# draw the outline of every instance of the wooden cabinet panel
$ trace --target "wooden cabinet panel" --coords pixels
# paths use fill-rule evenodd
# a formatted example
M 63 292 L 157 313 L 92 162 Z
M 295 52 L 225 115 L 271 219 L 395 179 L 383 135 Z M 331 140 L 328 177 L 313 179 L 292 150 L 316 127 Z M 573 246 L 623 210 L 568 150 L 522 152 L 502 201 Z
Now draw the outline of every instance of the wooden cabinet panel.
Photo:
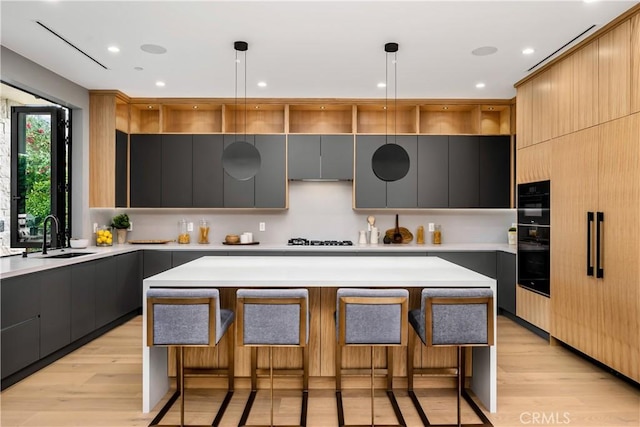
M 572 93 L 573 117 L 573 130 L 581 130 L 597 124 L 599 119 L 598 88 L 598 41 L 594 41 L 575 52 L 572 56 L 573 60 L 573 89 Z
M 545 331 L 549 331 L 551 322 L 549 312 L 550 299 L 546 297 L 518 286 L 516 286 L 516 312 L 517 316 L 537 327 Z
M 551 173 L 552 169 L 551 160 L 551 141 L 537 144 L 521 149 L 517 150 L 516 171 L 516 184 L 534 182 L 551 179 Z
M 533 144 L 551 139 L 553 136 L 553 132 L 557 127 L 557 99 L 552 96 L 551 85 L 552 70 L 547 70 L 532 79 L 532 109 L 531 113 L 532 121 L 532 137 L 531 141 Z
M 523 148 L 532 144 L 532 81 L 530 80 L 517 87 L 516 108 L 516 123 L 517 145 L 518 148 Z
M 637 14 L 631 18 L 631 95 L 631 113 L 640 112 L 640 14 Z
M 598 195 L 599 211 L 604 213 L 602 243 L 604 278 L 599 286 L 601 290 L 602 318 L 599 348 L 599 360 L 620 372 L 638 381 L 640 377 L 640 290 L 640 243 L 638 239 L 640 235 L 640 113 L 607 123 L 600 127 L 600 145 Z
M 598 182 L 597 166 L 599 137 L 597 128 L 590 128 L 583 131 L 568 135 L 553 141 L 552 154 L 553 179 L 551 181 L 551 223 L 553 227 L 551 235 L 551 278 L 550 285 L 552 322 L 550 331 L 553 336 L 587 354 L 596 355 L 599 310 L 598 305 L 598 285 L 592 276 L 587 276 L 586 254 L 587 250 L 587 212 L 595 212 L 597 208 L 597 193 L 595 192 Z
M 552 73 L 551 89 L 553 97 L 553 102 L 557 107 L 557 118 L 553 120 L 555 125 L 552 131 L 552 137 L 555 137 L 568 134 L 574 130 L 573 117 L 573 56 L 570 56 L 554 65 L 551 71 Z
M 631 25 L 629 19 L 599 38 L 598 60 L 599 94 L 599 122 L 603 123 L 629 114 L 630 110 L 630 35 Z
M 91 94 L 90 98 L 89 113 L 91 124 L 89 128 L 89 207 L 115 207 L 115 170 L 114 166 L 115 144 L 114 132 L 116 128 L 116 97 L 112 94 Z

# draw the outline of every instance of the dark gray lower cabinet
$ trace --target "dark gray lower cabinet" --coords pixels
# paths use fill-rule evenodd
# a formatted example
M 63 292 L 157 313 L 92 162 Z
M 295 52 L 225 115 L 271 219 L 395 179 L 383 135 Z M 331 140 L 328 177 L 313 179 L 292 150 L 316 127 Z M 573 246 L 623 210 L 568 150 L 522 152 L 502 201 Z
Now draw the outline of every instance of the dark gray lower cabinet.
M 145 250 L 143 254 L 143 277 L 144 279 L 172 268 L 172 251 L 149 250 Z
M 117 301 L 119 297 L 113 289 L 113 284 L 116 279 L 116 259 L 114 257 L 100 259 L 95 261 L 95 324 L 96 328 L 100 328 L 118 317 Z
M 67 267 L 54 269 L 47 272 L 40 285 L 40 358 L 44 357 L 53 352 L 71 343 L 71 269 Z
M 113 292 L 119 295 L 118 304 L 118 318 L 142 307 L 142 273 L 141 252 L 136 252 L 125 254 L 115 256 L 117 272 L 116 273 L 116 281 Z
M 516 255 L 499 251 L 497 254 L 497 266 L 498 308 L 505 311 L 506 311 L 514 315 L 516 314 Z
M 70 266 L 71 272 L 71 341 L 74 341 L 86 335 L 95 329 L 95 303 L 96 299 L 95 288 L 95 266 L 94 262 L 86 262 Z
M 492 252 L 429 252 L 428 256 L 436 256 L 494 279 L 497 279 L 496 264 L 496 252 L 490 251 Z
M 2 345 L 1 370 L 2 378 L 9 376 L 35 362 L 40 359 L 40 317 L 35 317 L 8 328 L 3 328 L 0 334 L 0 338 Z

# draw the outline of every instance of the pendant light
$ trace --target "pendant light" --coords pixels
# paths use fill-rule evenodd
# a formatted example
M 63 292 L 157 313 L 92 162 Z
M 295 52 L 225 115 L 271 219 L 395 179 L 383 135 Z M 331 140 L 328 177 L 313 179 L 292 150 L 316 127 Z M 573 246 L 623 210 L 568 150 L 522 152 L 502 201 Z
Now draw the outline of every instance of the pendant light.
M 372 157 L 372 169 L 375 175 L 381 180 L 387 182 L 391 182 L 399 180 L 405 177 L 409 171 L 410 165 L 409 155 L 403 147 L 397 144 L 397 58 L 398 44 L 394 42 L 385 43 L 385 81 L 386 85 L 385 94 L 385 144 L 378 148 L 374 153 Z M 390 56 L 394 65 L 394 132 L 393 143 L 389 143 L 388 126 L 388 116 L 389 112 L 388 103 L 388 65 Z
M 243 41 L 237 41 L 233 43 L 236 52 L 235 65 L 235 100 L 236 130 L 236 140 L 224 149 L 222 157 L 222 165 L 225 172 L 234 179 L 241 181 L 245 181 L 254 177 L 260 169 L 261 163 L 261 156 L 255 145 L 246 141 L 247 137 L 246 133 L 247 121 L 246 82 L 247 78 L 246 73 L 247 68 L 246 53 L 248 49 L 248 43 Z M 243 56 L 244 68 L 244 138 L 239 138 L 237 131 L 238 121 L 238 111 L 237 99 L 239 52 Z

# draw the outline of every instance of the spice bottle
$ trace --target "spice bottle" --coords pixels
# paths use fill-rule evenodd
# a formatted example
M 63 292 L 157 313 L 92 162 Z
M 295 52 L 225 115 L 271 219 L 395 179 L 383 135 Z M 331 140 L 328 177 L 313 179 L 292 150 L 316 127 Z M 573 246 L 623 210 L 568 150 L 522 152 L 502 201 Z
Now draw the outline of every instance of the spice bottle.
M 421 224 L 417 229 L 417 234 L 416 243 L 419 244 L 423 244 L 425 243 L 424 236 L 424 228 Z
M 441 231 L 441 227 L 440 225 L 436 225 L 433 234 L 432 243 L 435 244 L 441 244 L 442 242 Z
M 199 232 L 198 243 L 201 244 L 209 244 L 209 237 L 208 239 L 210 229 L 208 221 L 205 219 L 201 219 L 200 221 L 199 228 Z
M 190 242 L 190 234 L 188 230 L 188 224 L 186 219 L 183 219 L 178 222 L 178 243 L 181 244 L 189 244 Z

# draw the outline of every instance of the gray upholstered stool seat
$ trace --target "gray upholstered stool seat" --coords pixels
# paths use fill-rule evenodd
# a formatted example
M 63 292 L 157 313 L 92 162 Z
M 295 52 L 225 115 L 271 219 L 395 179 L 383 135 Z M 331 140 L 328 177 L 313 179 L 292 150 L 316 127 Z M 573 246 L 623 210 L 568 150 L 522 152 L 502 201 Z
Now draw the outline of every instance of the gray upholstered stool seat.
M 387 395 L 391 402 L 399 425 L 406 426 L 404 419 L 393 393 L 393 347 L 407 346 L 407 327 L 408 291 L 404 289 L 379 289 L 339 288 L 336 295 L 336 334 L 337 340 L 335 361 L 336 365 L 336 400 L 338 408 L 338 422 L 340 427 L 345 426 L 344 413 L 342 402 L 342 376 L 354 371 L 342 368 L 342 357 L 343 347 L 354 346 L 369 346 L 371 350 L 370 381 L 371 393 L 371 425 L 374 425 L 375 418 L 374 395 L 374 384 L 375 370 L 373 362 L 374 358 L 374 347 L 386 347 L 387 359 L 386 377 L 387 381 Z
M 481 420 L 483 426 L 492 426 L 490 422 L 464 388 L 465 373 L 464 368 L 465 364 L 463 347 L 474 346 L 492 346 L 494 341 L 493 300 L 493 292 L 487 288 L 428 288 L 421 291 L 421 308 L 410 311 L 408 315 L 409 322 L 415 332 L 409 336 L 409 352 L 407 360 L 408 392 L 424 424 L 431 425 L 413 389 L 414 374 L 430 374 L 433 370 L 415 368 L 413 358 L 418 337 L 426 347 L 441 347 L 452 346 L 457 347 L 458 356 L 457 365 L 455 369 L 458 383 L 457 406 L 457 426 L 461 426 L 460 403 L 463 396 Z
M 176 391 L 150 425 L 157 425 L 172 406 L 179 395 L 181 397 L 180 414 L 180 426 L 184 426 L 184 401 L 185 397 L 184 382 L 185 375 L 184 347 L 215 347 L 235 321 L 233 311 L 220 308 L 220 297 L 218 289 L 204 288 L 152 288 L 147 291 L 147 346 L 176 347 Z M 218 411 L 212 425 L 218 426 L 233 394 L 233 383 L 234 371 L 233 367 L 234 351 L 233 334 L 230 334 L 231 338 L 228 348 L 229 363 L 227 368 L 211 370 L 208 372 L 227 376 L 228 383 L 227 394 Z
M 274 426 L 273 415 L 273 382 L 274 370 L 272 361 L 274 347 L 301 347 L 303 354 L 303 369 L 294 372 L 287 370 L 289 374 L 294 373 L 302 375 L 302 408 L 299 426 L 306 426 L 306 421 L 308 401 L 308 377 L 309 355 L 308 349 L 309 327 L 309 294 L 307 289 L 239 289 L 236 294 L 238 323 L 237 330 L 237 341 L 239 346 L 251 347 L 251 392 L 238 425 L 245 426 L 257 393 L 257 380 L 258 376 L 257 361 L 257 348 L 262 347 L 269 347 L 269 374 L 271 398 L 270 426 Z

